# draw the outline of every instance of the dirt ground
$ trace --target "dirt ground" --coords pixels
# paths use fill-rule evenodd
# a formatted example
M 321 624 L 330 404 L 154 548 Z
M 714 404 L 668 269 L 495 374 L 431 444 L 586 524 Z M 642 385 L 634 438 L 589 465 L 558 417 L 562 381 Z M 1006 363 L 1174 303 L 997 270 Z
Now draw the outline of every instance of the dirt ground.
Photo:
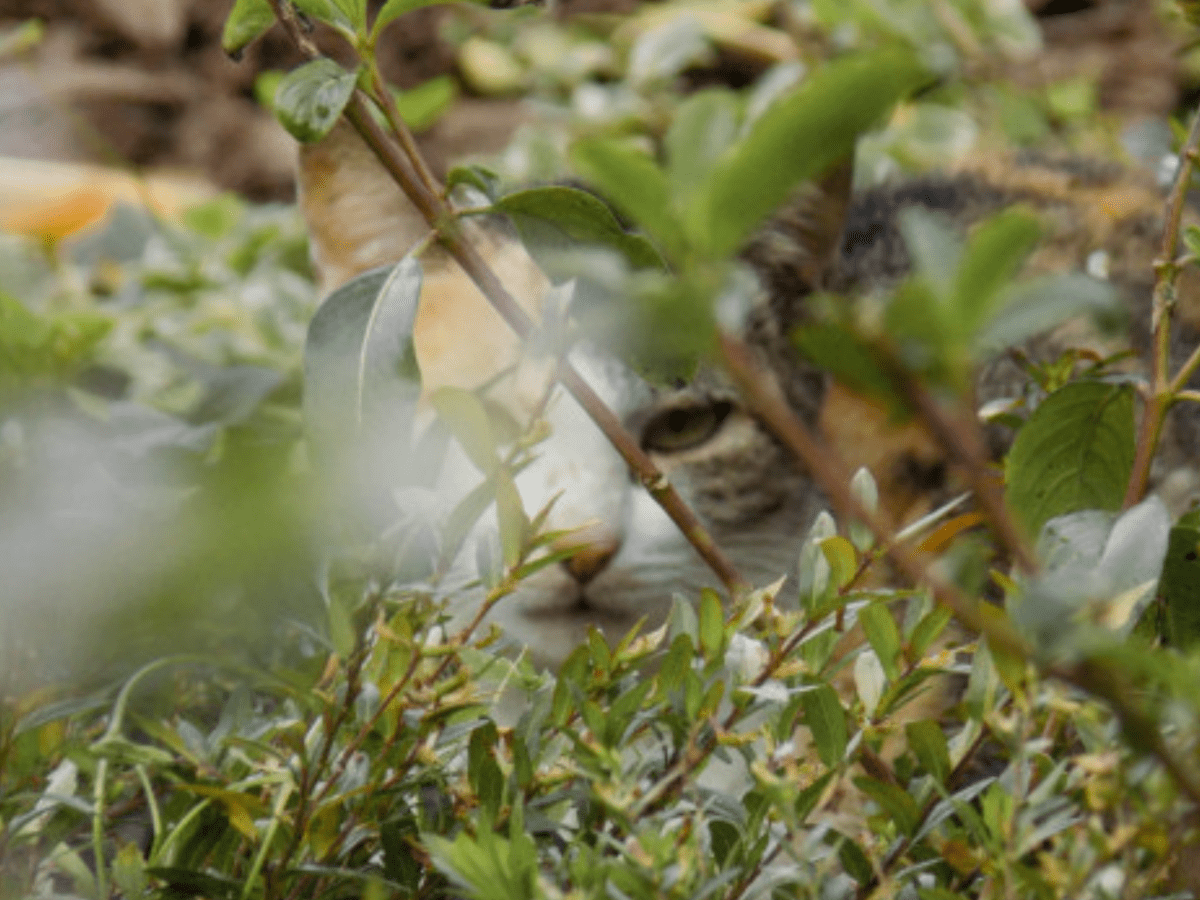
M 230 60 L 219 48 L 220 30 L 232 0 L 0 0 L 0 32 L 36 16 L 46 24 L 45 38 L 30 51 L 0 59 L 0 156 L 101 162 L 140 169 L 178 168 L 201 173 L 214 183 L 259 200 L 291 197 L 294 150 L 290 137 L 253 101 L 254 78 L 262 69 L 288 69 L 300 61 L 277 28 L 253 46 L 241 61 Z M 1162 116 L 1178 106 L 1182 91 L 1176 44 L 1145 0 L 1025 0 L 1041 19 L 1047 48 L 1035 62 L 1007 75 L 1017 82 L 1051 81 L 1080 74 L 1095 78 L 1102 106 L 1129 117 Z M 392 26 L 380 48 L 385 71 L 398 87 L 412 86 L 435 75 L 456 72 L 456 50 L 440 33 L 445 7 L 429 7 L 404 18 L 402 27 Z M 466 91 L 453 112 L 423 137 L 435 161 L 464 147 L 482 151 L 512 115 L 511 102 L 472 98 Z M 558 6 L 551 15 L 625 10 L 636 0 L 575 0 Z M 320 42 L 332 52 L 337 42 L 318 33 Z

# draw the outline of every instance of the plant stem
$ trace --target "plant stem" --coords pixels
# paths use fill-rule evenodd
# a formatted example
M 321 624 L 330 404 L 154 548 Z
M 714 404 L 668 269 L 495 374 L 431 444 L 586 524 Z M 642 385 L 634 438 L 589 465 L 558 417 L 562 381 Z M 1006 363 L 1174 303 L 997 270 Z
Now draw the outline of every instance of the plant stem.
M 1036 557 L 1025 536 L 1019 529 L 1009 512 L 994 474 L 990 470 L 983 435 L 974 420 L 964 415 L 947 412 L 927 388 L 893 361 L 888 360 L 888 367 L 910 403 L 914 406 L 941 446 L 964 470 L 971 489 L 979 503 L 993 533 L 1003 549 L 1024 573 L 1034 573 L 1039 567 Z
M 1162 241 L 1159 257 L 1155 265 L 1155 281 L 1151 312 L 1152 347 L 1149 396 L 1146 400 L 1138 433 L 1134 463 L 1122 507 L 1128 509 L 1140 501 L 1146 491 L 1155 451 L 1165 416 L 1175 399 L 1175 395 L 1200 362 L 1200 357 L 1194 352 L 1174 380 L 1170 380 L 1170 322 L 1176 298 L 1176 281 L 1180 267 L 1177 260 L 1180 227 L 1189 183 L 1200 145 L 1200 109 L 1194 116 L 1190 132 L 1179 154 L 1179 164 L 1174 184 L 1166 203 Z

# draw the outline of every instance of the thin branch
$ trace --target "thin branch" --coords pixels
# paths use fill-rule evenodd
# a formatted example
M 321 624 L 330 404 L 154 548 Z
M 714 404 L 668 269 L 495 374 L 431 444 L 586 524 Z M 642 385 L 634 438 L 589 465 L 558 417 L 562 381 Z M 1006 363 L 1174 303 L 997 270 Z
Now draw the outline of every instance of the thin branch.
M 1155 265 L 1155 282 L 1152 304 L 1152 349 L 1150 379 L 1150 395 L 1146 401 L 1138 433 L 1134 463 L 1122 507 L 1127 509 L 1139 502 L 1146 492 L 1150 470 L 1165 416 L 1173 401 L 1173 394 L 1200 361 L 1194 352 L 1175 381 L 1169 381 L 1171 317 L 1176 299 L 1176 281 L 1179 269 L 1177 258 L 1180 227 L 1188 188 L 1200 144 L 1200 109 L 1194 116 L 1188 137 L 1179 154 L 1179 165 L 1174 184 L 1167 201 L 1164 217 L 1164 229 L 1159 257 Z
M 1025 536 L 1018 528 L 1005 503 L 995 475 L 989 470 L 989 461 L 982 433 L 974 419 L 948 413 L 927 388 L 897 365 L 892 367 L 893 374 L 908 400 L 916 409 L 939 443 L 965 472 L 968 482 L 995 536 L 1003 549 L 1026 574 L 1034 572 L 1039 568 L 1036 557 Z

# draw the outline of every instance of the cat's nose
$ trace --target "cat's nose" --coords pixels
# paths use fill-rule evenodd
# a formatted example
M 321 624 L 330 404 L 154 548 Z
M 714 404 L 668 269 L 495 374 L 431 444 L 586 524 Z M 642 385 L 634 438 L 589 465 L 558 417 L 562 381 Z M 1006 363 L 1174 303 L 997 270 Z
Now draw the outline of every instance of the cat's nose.
M 620 548 L 621 544 L 620 536 L 611 530 L 600 527 L 591 527 L 579 531 L 575 531 L 556 542 L 556 549 L 577 548 L 569 558 L 563 560 L 561 564 L 577 583 L 582 585 L 591 581 L 609 564 Z

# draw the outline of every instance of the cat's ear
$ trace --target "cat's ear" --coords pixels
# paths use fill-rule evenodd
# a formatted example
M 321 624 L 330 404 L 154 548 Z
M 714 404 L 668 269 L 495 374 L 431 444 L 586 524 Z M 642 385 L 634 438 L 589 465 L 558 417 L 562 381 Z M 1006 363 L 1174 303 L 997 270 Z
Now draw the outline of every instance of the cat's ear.
M 748 245 L 743 255 L 760 273 L 775 303 L 782 301 L 789 306 L 797 304 L 806 296 L 823 288 L 839 254 L 848 213 L 853 176 L 851 158 L 836 163 L 818 179 L 799 188 L 785 205 L 770 219 Z
M 396 261 L 429 232 L 429 227 L 355 130 L 343 120 L 322 140 L 301 146 L 297 184 L 300 205 L 308 225 L 313 262 L 323 288 L 329 292 L 363 271 Z

